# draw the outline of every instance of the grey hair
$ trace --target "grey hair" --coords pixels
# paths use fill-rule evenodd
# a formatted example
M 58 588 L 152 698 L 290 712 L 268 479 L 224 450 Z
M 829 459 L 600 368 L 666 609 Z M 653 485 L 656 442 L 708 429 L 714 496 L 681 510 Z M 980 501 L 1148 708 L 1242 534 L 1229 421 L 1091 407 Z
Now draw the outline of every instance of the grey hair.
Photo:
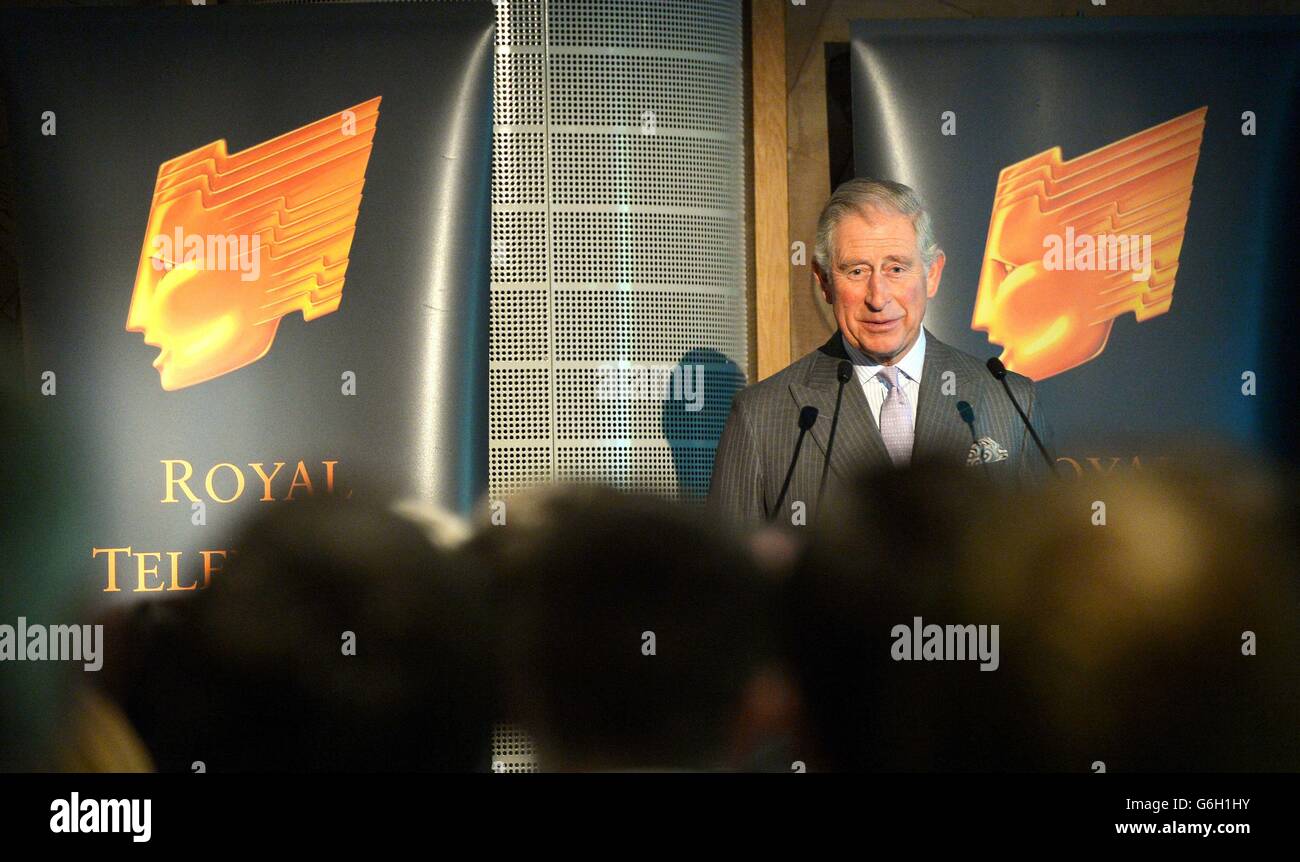
M 818 268 L 829 277 L 834 230 L 846 215 L 853 214 L 868 218 L 868 210 L 874 210 L 896 213 L 910 218 L 915 231 L 923 266 L 927 269 L 943 253 L 936 240 L 931 218 L 920 195 L 910 187 L 893 181 L 857 178 L 844 182 L 836 188 L 819 216 L 814 254 L 814 260 Z

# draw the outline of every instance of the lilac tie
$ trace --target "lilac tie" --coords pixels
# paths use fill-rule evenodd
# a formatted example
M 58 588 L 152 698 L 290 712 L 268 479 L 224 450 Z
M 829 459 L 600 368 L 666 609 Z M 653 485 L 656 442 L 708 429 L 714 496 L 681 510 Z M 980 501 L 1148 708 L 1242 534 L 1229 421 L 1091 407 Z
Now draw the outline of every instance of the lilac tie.
M 899 372 L 897 366 L 888 366 L 881 369 L 877 374 L 887 386 L 887 396 L 881 408 L 879 425 L 882 438 L 888 452 L 895 466 L 903 466 L 909 463 L 913 444 L 914 431 L 909 404 L 905 393 L 899 383 Z

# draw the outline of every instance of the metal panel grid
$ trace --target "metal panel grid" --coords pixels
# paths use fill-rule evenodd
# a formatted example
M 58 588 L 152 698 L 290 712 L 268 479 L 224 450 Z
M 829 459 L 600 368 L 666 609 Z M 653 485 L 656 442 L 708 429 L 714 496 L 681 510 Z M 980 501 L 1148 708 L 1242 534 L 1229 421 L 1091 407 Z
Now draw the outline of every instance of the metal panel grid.
M 602 483 L 674 497 L 697 498 L 705 491 L 732 394 L 746 383 L 747 335 L 741 10 L 739 0 L 497 0 L 491 300 L 489 493 L 494 500 L 552 479 Z M 602 397 L 602 380 L 685 365 L 703 373 L 703 387 L 696 400 Z M 493 735 L 493 769 L 502 772 L 535 771 L 533 745 L 520 728 L 501 724 Z
M 679 497 L 695 497 L 706 484 L 727 403 L 744 380 L 747 340 L 741 4 L 731 0 L 503 0 L 498 6 L 491 316 L 490 495 L 498 499 L 536 482 L 563 479 L 597 481 Z M 613 368 L 629 374 L 684 363 L 704 371 L 704 407 L 601 396 L 600 381 Z

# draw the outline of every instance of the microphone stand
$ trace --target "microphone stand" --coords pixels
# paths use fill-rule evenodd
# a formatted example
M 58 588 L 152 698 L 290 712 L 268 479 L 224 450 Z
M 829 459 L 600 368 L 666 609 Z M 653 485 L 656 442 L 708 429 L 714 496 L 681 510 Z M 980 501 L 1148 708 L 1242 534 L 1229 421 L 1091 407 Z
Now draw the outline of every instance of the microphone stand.
M 845 384 L 851 379 L 854 373 L 852 363 L 847 360 L 841 360 L 837 368 L 838 389 L 835 408 L 832 418 L 831 429 L 828 437 L 827 446 L 814 514 L 814 522 L 819 514 L 827 483 L 831 458 Z

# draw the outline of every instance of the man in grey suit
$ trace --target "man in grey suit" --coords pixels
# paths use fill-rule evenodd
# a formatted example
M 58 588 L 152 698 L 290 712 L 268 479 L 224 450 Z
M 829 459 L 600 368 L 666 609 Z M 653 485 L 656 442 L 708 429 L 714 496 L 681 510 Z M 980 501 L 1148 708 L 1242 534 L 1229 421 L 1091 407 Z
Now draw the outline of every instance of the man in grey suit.
M 838 186 L 819 218 L 813 268 L 826 302 L 832 306 L 839 329 L 826 344 L 776 374 L 737 393 L 716 454 L 709 502 L 743 524 L 807 517 L 816 509 L 830 430 L 841 385 L 837 374 L 843 360 L 852 364 L 845 384 L 827 481 L 828 495 L 837 482 L 851 481 L 870 468 L 900 467 L 918 461 L 945 463 L 982 471 L 991 479 L 1021 483 L 1041 480 L 1052 472 L 1003 389 L 983 361 L 941 342 L 922 326 L 927 303 L 938 291 L 945 261 L 923 202 L 911 188 L 895 182 L 855 179 Z M 1051 441 L 1031 379 L 1007 371 L 1006 382 L 1046 445 Z M 809 405 L 817 409 L 779 513 L 774 511 L 800 432 L 800 415 Z

